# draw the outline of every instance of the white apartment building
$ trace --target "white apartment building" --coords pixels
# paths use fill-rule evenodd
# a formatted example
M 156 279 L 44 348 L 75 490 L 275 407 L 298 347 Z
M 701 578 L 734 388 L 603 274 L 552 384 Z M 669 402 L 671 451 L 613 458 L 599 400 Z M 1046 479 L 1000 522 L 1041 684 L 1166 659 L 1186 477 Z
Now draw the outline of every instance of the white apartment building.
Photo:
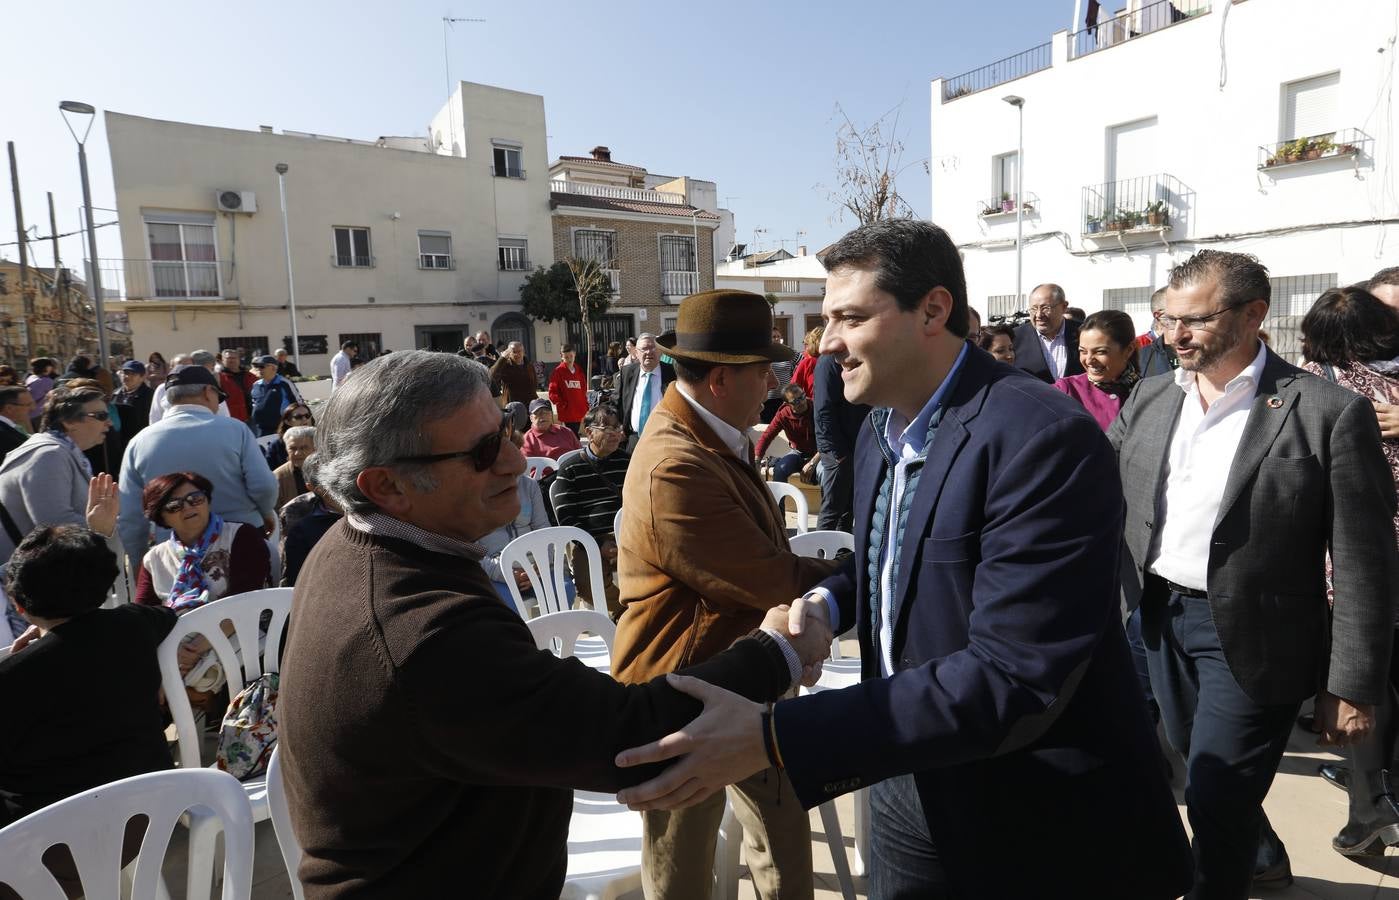
M 359 340 L 362 356 L 408 348 L 459 349 L 464 335 L 487 329 L 495 340 L 523 340 L 531 357 L 559 339 L 559 326 L 532 322 L 519 312 L 519 285 L 534 266 L 553 263 L 543 97 L 463 81 L 433 121 L 428 137 L 355 140 L 291 131 L 244 131 L 107 113 L 106 120 L 124 258 L 100 261 L 104 284 L 120 294 L 107 308 L 129 314 L 136 355 L 237 347 L 256 353 L 290 345 L 291 318 L 277 166 L 286 163 L 287 218 L 302 372 L 323 375 L 342 341 Z
M 806 246 L 799 246 L 796 257 L 783 251 L 776 253 L 757 253 L 725 260 L 716 267 L 715 288 L 742 290 L 770 296 L 776 300 L 773 307 L 774 325 L 789 346 L 800 347 L 805 334 L 813 328 L 825 324 L 820 311 L 825 294 L 826 270 L 816 255 L 808 254 Z
M 1396 112 L 1392 104 L 1399 8 L 1395 0 L 1344 0 L 1323 4 L 1300 0 L 1135 0 L 1115 15 L 1104 9 L 1093 29 L 1080 19 L 1039 46 L 931 85 L 931 219 L 948 230 L 963 252 L 971 304 L 988 317 L 1025 309 L 1024 295 L 1040 282 L 1059 282 L 1075 307 L 1126 309 L 1144 332 L 1150 322 L 1148 298 L 1176 263 L 1203 247 L 1256 254 L 1272 273 L 1274 290 L 1268 328 L 1280 353 L 1297 356 L 1297 323 L 1323 289 L 1365 279 L 1380 268 L 1399 264 L 1399 190 L 1396 186 Z M 1017 208 L 1024 232 L 1020 297 L 1016 285 Z M 1017 148 L 1023 113 L 1023 163 Z

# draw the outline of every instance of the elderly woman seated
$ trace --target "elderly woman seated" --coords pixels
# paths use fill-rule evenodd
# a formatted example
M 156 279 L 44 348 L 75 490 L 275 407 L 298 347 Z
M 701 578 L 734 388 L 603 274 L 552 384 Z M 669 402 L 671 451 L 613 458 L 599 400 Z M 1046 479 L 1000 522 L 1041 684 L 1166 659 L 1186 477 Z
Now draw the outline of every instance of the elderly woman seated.
M 279 584 L 283 587 L 294 587 L 301 568 L 314 546 L 343 516 L 343 511 L 319 483 L 317 454 L 312 454 L 302 465 L 308 492 L 284 506 L 279 513 L 283 518 L 282 546 L 280 555 L 283 565 Z
M 276 503 L 279 509 L 294 498 L 307 492 L 308 488 L 302 469 L 303 462 L 316 450 L 314 426 L 305 425 L 286 429 L 282 434 L 282 442 L 285 447 L 287 460 L 274 470 L 278 485 L 278 497 Z
M 118 572 L 117 559 L 103 537 L 80 525 L 38 527 L 22 540 L 7 564 L 5 588 L 19 614 L 38 628 L 27 645 L 0 662 L 0 719 L 13 727 L 0 728 L 0 826 L 72 795 L 115 780 L 172 767 L 158 696 L 161 681 L 155 650 L 176 624 L 174 610 L 131 605 L 100 609 Z
M 216 599 L 266 587 L 269 578 L 270 552 L 257 527 L 222 520 L 211 508 L 213 486 L 209 480 L 194 472 L 178 472 L 157 477 L 146 483 L 142 502 L 147 518 L 158 527 L 172 530 L 169 538 L 151 547 L 143 557 L 134 599 L 137 604 L 169 607 L 181 615 Z M 206 640 L 196 636 L 186 641 L 178 654 L 180 669 L 196 707 L 211 701 L 223 684 Z
M 288 460 L 288 451 L 284 441 L 288 430 L 297 427 L 315 426 L 314 417 L 309 406 L 302 402 L 296 402 L 289 405 L 282 411 L 277 431 L 279 440 L 264 449 L 269 467 L 275 470 Z

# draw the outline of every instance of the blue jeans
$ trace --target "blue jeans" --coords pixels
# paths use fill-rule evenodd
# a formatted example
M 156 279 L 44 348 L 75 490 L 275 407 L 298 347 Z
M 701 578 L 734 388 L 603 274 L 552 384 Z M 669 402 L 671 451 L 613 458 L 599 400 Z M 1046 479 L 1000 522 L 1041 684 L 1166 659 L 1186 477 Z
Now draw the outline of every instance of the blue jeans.
M 780 483 L 785 482 L 793 475 L 797 474 L 806 464 L 811 459 L 810 455 L 803 454 L 797 451 L 791 451 L 775 461 L 773 468 L 773 475 L 772 480 Z
M 869 900 L 947 900 L 951 895 L 944 870 L 932 841 L 913 775 L 900 775 L 875 784 L 869 788 L 871 830 L 868 866 Z
M 1279 764 L 1300 703 L 1261 706 L 1246 695 L 1235 680 L 1224 657 L 1207 599 L 1186 597 L 1169 591 L 1153 576 L 1143 597 L 1141 622 L 1153 689 L 1170 743 L 1187 762 L 1185 796 L 1195 859 L 1195 884 L 1189 900 L 1243 900 L 1247 898 L 1256 862 L 1277 860 L 1285 851 L 1264 818 L 1262 804 Z

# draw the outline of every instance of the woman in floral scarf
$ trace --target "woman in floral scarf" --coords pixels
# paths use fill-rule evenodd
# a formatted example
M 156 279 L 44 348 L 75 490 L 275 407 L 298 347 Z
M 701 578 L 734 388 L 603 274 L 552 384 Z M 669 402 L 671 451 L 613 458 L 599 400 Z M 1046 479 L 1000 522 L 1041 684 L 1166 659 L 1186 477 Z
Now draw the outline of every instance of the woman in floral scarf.
M 134 603 L 166 606 L 182 614 L 217 599 L 262 588 L 269 584 L 270 550 L 256 527 L 226 521 L 211 511 L 213 485 L 208 479 L 194 472 L 178 472 L 156 477 L 145 485 L 142 504 L 148 519 L 159 528 L 171 530 L 169 538 L 154 545 L 145 555 L 138 578 Z M 183 645 L 178 655 L 181 674 L 187 676 L 210 647 L 203 638 L 194 638 Z
M 1054 381 L 1054 387 L 1079 401 L 1094 417 L 1105 432 L 1116 418 L 1132 387 L 1139 378 L 1136 360 L 1137 344 L 1135 327 L 1130 316 L 1120 310 L 1104 310 L 1093 314 L 1084 321 L 1079 334 L 1079 360 L 1084 369 L 1083 373 Z

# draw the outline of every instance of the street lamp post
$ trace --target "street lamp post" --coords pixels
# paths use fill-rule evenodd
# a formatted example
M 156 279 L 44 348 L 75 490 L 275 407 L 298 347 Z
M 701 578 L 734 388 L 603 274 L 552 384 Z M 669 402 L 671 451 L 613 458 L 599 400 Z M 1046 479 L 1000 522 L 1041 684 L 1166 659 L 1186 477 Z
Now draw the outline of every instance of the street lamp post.
M 89 117 L 82 138 L 78 137 L 68 116 L 64 114 L 64 121 L 78 145 L 78 150 L 90 265 L 90 288 L 97 325 L 99 367 L 107 367 L 109 360 L 109 350 L 105 325 L 104 303 L 96 241 L 87 161 L 85 151 L 85 143 L 95 117 L 95 108 L 89 104 L 77 101 L 66 100 L 59 104 L 60 113 Z
M 274 167 L 278 175 L 286 261 L 289 299 L 289 309 L 292 346 L 291 355 L 295 366 L 299 369 L 299 340 L 290 244 L 285 185 L 285 175 L 290 167 L 285 163 L 279 163 Z
M 1016 161 L 1016 184 L 1015 188 L 1016 218 L 1016 287 L 1017 305 L 1023 301 L 1022 281 L 1023 261 L 1023 213 L 1024 209 L 1023 188 L 1023 116 L 1024 98 L 1016 95 L 1007 95 L 1003 100 L 1018 109 L 1018 143 Z

